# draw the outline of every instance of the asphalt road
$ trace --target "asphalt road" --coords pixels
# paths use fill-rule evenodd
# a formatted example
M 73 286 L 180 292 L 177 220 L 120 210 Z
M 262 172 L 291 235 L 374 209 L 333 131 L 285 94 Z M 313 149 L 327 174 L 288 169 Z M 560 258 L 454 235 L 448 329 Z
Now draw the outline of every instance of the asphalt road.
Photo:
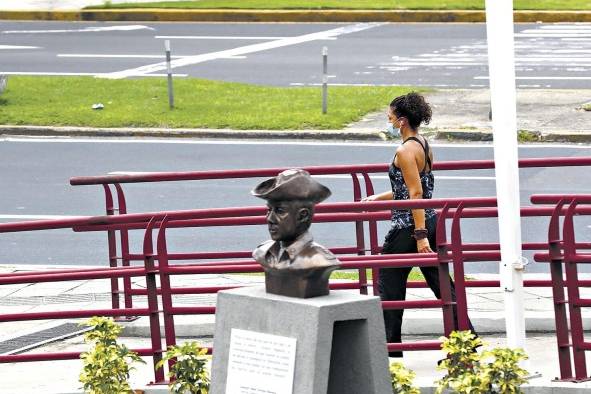
M 334 85 L 409 85 L 454 88 L 488 88 L 486 33 L 485 24 L 367 24 L 153 23 L 1 22 L 0 27 L 0 73 L 78 75 L 99 75 L 112 78 L 162 75 L 165 71 L 164 58 L 164 40 L 171 40 L 174 72 L 179 75 L 268 85 L 295 86 L 320 84 L 322 80 L 322 47 L 327 46 L 329 55 L 329 82 Z M 517 86 L 521 88 L 591 88 L 591 24 L 515 24 L 515 37 Z
M 69 178 L 73 176 L 106 174 L 115 171 L 182 171 L 345 164 L 389 162 L 395 147 L 387 143 L 327 143 L 178 140 L 143 140 L 19 139 L 5 138 L 0 141 L 0 179 L 4 180 L 0 197 L 0 222 L 6 222 L 72 215 L 102 215 L 104 211 L 102 187 L 94 186 L 69 186 Z M 254 205 L 262 205 L 262 201 L 250 196 L 249 191 L 261 180 L 255 179 L 221 181 L 179 182 L 125 185 L 130 212 L 135 212 Z M 104 265 L 107 261 L 106 235 L 102 234 L 51 230 L 39 232 L 0 234 L 0 264 L 65 264 Z M 268 237 L 265 226 L 253 226 L 246 229 L 219 228 L 192 230 L 173 230 L 169 232 L 170 252 L 209 251 L 235 249 L 250 250 Z M 529 205 L 529 195 L 536 193 L 591 193 L 587 168 L 549 169 L 523 169 L 520 175 L 522 204 Z M 493 170 L 438 172 L 434 197 L 495 196 L 495 186 Z M 436 160 L 493 159 L 492 146 L 487 144 L 434 144 Z M 353 226 L 349 224 L 314 224 L 313 232 L 318 242 L 331 246 L 351 246 L 354 242 Z M 543 145 L 520 146 L 520 157 L 590 156 L 591 146 Z M 498 240 L 498 229 L 495 219 L 470 219 L 463 222 L 464 240 L 468 242 L 493 242 Z M 329 177 L 320 179 L 334 192 L 329 201 L 352 201 L 351 181 L 347 177 Z M 547 232 L 547 220 L 526 218 L 523 222 L 523 241 L 545 241 Z M 576 221 L 581 241 L 589 241 L 591 220 L 581 218 Z M 496 263 L 472 263 L 466 272 L 496 272 Z M 388 190 L 388 181 L 384 174 L 372 178 L 377 190 Z M 133 251 L 139 251 L 141 233 L 136 231 L 132 238 Z M 385 235 L 389 224 L 385 222 L 380 225 L 380 239 Z M 527 270 L 537 273 L 545 268 L 535 263 Z

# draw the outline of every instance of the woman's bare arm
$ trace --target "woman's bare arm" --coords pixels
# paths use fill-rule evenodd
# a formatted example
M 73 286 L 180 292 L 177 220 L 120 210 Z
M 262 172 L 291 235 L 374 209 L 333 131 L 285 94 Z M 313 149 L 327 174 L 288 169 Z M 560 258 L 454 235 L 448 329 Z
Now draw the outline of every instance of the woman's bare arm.
M 419 172 L 414 154 L 415 153 L 401 145 L 397 152 L 398 166 L 401 169 L 404 180 L 408 190 L 410 199 L 423 199 L 423 192 Z M 426 229 L 425 216 L 425 209 L 413 209 L 412 214 L 415 226 L 415 229 Z M 417 248 L 420 253 L 432 252 L 427 238 L 423 239 L 417 241 Z

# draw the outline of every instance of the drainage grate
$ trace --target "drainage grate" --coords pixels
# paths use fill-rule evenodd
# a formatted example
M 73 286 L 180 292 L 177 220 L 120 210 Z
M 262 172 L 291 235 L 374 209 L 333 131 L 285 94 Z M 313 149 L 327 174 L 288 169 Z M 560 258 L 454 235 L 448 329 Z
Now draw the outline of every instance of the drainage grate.
M 26 335 L 0 342 L 0 354 L 3 355 L 16 354 L 53 342 L 79 335 L 89 330 L 89 327 L 82 327 L 75 323 L 65 323 L 58 326 Z

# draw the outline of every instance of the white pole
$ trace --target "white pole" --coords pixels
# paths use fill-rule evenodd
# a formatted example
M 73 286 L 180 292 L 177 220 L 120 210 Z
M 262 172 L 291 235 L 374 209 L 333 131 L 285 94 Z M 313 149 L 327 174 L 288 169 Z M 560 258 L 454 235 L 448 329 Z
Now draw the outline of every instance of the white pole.
M 328 78 L 328 62 L 327 58 L 328 54 L 328 49 L 325 45 L 322 50 L 323 64 L 322 90 L 322 114 L 327 114 L 327 96 L 328 92 L 327 88 Z
M 488 48 L 488 53 L 494 146 L 496 185 L 498 204 L 498 215 L 501 255 L 500 280 L 504 293 L 507 345 L 513 348 L 525 348 L 525 331 L 522 253 L 521 244 L 521 228 L 518 159 L 517 136 L 514 46 L 513 0 L 486 0 L 486 9 Z
M 174 108 L 174 102 L 173 83 L 171 63 L 171 48 L 169 40 L 165 40 L 165 45 L 167 72 L 168 97 L 169 99 L 169 108 L 172 109 Z

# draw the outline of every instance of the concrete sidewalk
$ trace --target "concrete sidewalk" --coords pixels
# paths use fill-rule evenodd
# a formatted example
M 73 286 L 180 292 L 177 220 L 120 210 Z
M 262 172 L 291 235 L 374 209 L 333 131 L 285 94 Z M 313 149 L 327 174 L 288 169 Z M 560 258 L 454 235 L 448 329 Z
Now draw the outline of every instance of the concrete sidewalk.
M 4 313 L 76 310 L 110 308 L 109 280 L 93 280 L 0 286 L 0 305 Z M 552 297 L 550 288 L 526 288 L 526 321 L 528 332 L 527 351 L 531 360 L 527 368 L 533 373 L 541 373 L 540 377 L 531 382 L 537 387 L 535 393 L 569 392 L 576 393 L 591 389 L 588 383 L 563 385 L 549 382 L 559 374 L 557 356 Z M 76 392 L 79 386 L 77 379 L 80 368 L 80 360 L 7 364 L 0 369 L 0 377 L 3 383 L 3 392 L 14 393 L 42 392 L 47 393 L 58 393 Z M 490 346 L 502 346 L 504 342 L 503 295 L 500 289 L 477 288 L 468 290 L 469 312 L 475 327 Z M 410 310 L 404 313 L 404 341 L 433 340 L 442 334 L 440 310 Z M 214 320 L 212 316 L 175 316 L 176 334 L 182 340 L 197 340 L 206 346 L 211 346 Z M 435 369 L 436 361 L 442 357 L 441 352 L 405 352 L 404 364 L 417 372 L 417 383 L 426 388 L 424 392 L 432 392 L 432 382 L 442 374 Z M 203 275 L 174 277 L 173 286 L 262 285 L 262 277 L 242 275 Z M 0 347 L 12 339 L 23 338 L 24 335 L 58 327 L 63 321 L 29 321 L 0 324 Z M 132 322 L 122 323 L 125 327 L 122 342 L 133 348 L 149 347 L 148 322 L 145 317 Z M 29 352 L 76 351 L 86 350 L 81 334 L 72 336 L 29 349 Z M 215 295 L 177 295 L 173 302 L 177 306 L 215 305 Z M 148 364 L 139 366 L 132 379 L 137 388 L 153 379 L 148 357 Z M 62 269 L 67 267 L 4 266 L 0 266 L 0 273 L 25 272 L 37 269 Z M 427 289 L 409 289 L 408 299 L 433 299 L 431 292 Z M 146 287 L 141 278 L 134 278 L 134 288 Z M 583 297 L 591 297 L 591 289 L 583 288 L 581 292 Z M 139 298 L 133 306 L 145 307 L 147 303 Z M 591 326 L 591 314 L 583 316 L 587 327 Z M 545 276 L 529 274 L 528 279 L 538 279 Z M 479 275 L 478 279 L 493 279 L 492 275 Z M 23 386 L 22 377 L 25 372 L 28 377 L 27 384 Z

